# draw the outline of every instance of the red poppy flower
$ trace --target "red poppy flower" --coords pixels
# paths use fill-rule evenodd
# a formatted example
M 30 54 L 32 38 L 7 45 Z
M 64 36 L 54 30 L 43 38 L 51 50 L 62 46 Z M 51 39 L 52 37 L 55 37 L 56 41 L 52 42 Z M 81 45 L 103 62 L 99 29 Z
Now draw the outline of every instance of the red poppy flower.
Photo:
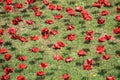
M 81 6 L 77 6 L 75 10 L 78 12 L 81 12 L 83 9 L 83 7 Z
M 46 20 L 45 23 L 49 24 L 53 24 L 55 22 L 52 20 Z
M 105 35 L 106 40 L 111 40 L 112 38 L 112 36 L 110 35 Z
M 25 3 L 28 4 L 32 4 L 37 1 L 35 0 L 25 0 Z
M 93 38 L 93 36 L 86 35 L 84 40 L 87 41 L 91 41 Z
M 48 64 L 44 62 L 41 62 L 40 65 L 41 68 L 48 68 Z
M 62 56 L 60 55 L 55 55 L 53 56 L 54 60 L 60 61 L 58 60 L 63 60 Z
M 103 36 L 98 39 L 99 42 L 102 42 L 106 41 L 106 38 Z
M 115 77 L 113 76 L 108 76 L 107 75 L 106 80 L 115 80 Z
M 6 74 L 2 76 L 1 79 L 2 80 L 9 80 L 10 79 L 10 75 Z
M 15 35 L 16 33 L 16 29 L 12 27 L 11 27 L 7 29 L 7 33 L 10 35 Z
M 8 53 L 8 50 L 4 48 L 0 48 L 0 54 L 3 54 Z
M 19 9 L 23 8 L 23 4 L 21 3 L 16 3 L 15 6 L 15 8 Z
M 103 55 L 102 58 L 104 60 L 109 60 L 110 59 L 110 55 L 106 54 L 107 55 Z
M 83 65 L 83 69 L 86 70 L 91 70 L 92 68 L 93 67 L 89 64 L 84 63 L 86 64 Z
M 31 52 L 37 53 L 41 51 L 40 50 L 38 47 L 33 47 L 31 50 Z
M 48 39 L 49 35 L 49 29 L 47 28 L 43 28 L 41 31 L 42 38 L 44 39 Z
M 97 7 L 99 8 L 103 5 L 98 2 L 94 2 L 93 6 L 96 7 Z
M 46 73 L 43 71 L 38 71 L 37 73 L 36 71 L 36 76 L 44 76 Z
M 75 11 L 71 8 L 66 8 L 66 12 L 71 16 L 76 16 L 76 15 Z
M 120 15 L 117 15 L 116 17 L 116 21 L 120 22 Z
M 4 57 L 6 61 L 10 60 L 12 56 L 13 55 L 7 53 L 7 55 L 6 53 Z
M 115 34 L 119 34 L 120 32 L 120 27 L 117 27 L 113 29 L 113 33 Z
M 98 24 L 104 24 L 105 23 L 105 19 L 99 18 L 97 21 Z
M 61 49 L 61 47 L 58 43 L 54 43 L 56 44 L 53 44 L 52 48 L 55 49 Z
M 4 41 L 1 37 L 0 39 L 0 45 L 3 45 L 4 43 Z
M 5 7 L 4 7 L 6 12 L 12 12 L 13 10 L 13 6 L 11 5 L 5 5 Z
M 117 7 L 117 12 L 120 12 L 120 6 Z
M 49 10 L 55 10 L 56 8 L 57 7 L 53 4 L 49 4 L 48 7 Z
M 50 31 L 51 36 L 52 35 L 54 35 L 58 34 L 58 31 L 57 30 L 54 30 Z
M 4 30 L 2 29 L 0 29 L 0 37 L 4 34 Z
M 12 68 L 7 67 L 4 69 L 4 73 L 7 74 L 11 73 L 15 70 Z
M 16 80 L 25 80 L 27 79 L 23 76 L 19 75 L 20 76 L 17 76 Z
M 96 52 L 99 54 L 103 54 L 105 49 L 104 50 L 104 45 L 99 45 L 101 46 L 96 46 Z
M 13 0 L 5 0 L 5 4 L 9 5 L 13 4 Z
M 20 36 L 19 39 L 21 42 L 28 42 L 27 38 Z
M 83 50 L 79 50 L 78 54 L 79 58 L 81 56 L 86 56 L 87 52 Z
M 30 20 L 26 20 L 25 23 L 29 25 L 34 25 L 34 21 Z
M 65 57 L 65 62 L 67 63 L 70 62 L 71 62 L 75 59 L 72 57 L 67 57 L 66 59 Z
M 56 10 L 60 11 L 61 9 L 62 11 L 62 6 L 58 5 L 56 6 Z
M 63 17 L 62 14 L 56 14 L 54 17 L 54 19 L 61 19 Z
M 28 67 L 24 64 L 22 63 L 18 65 L 18 68 L 22 69 L 26 69 Z
M 27 57 L 25 56 L 20 56 L 19 55 L 18 60 L 22 61 L 26 61 L 27 59 Z
M 33 15 L 40 17 L 42 16 L 42 12 L 40 11 L 35 11 L 35 14 Z
M 120 57 L 120 53 L 118 53 L 118 57 Z
M 76 39 L 76 38 L 75 34 L 69 34 L 66 39 L 70 41 L 72 41 Z
M 62 77 L 64 80 L 70 80 L 70 76 L 67 74 L 63 74 Z
M 40 40 L 38 39 L 40 38 L 36 35 L 32 36 L 29 38 L 34 41 Z
M 86 63 L 91 65 L 94 64 L 94 60 L 92 59 L 87 59 Z
M 101 16 L 105 16 L 109 14 L 110 13 L 106 10 L 102 10 L 104 11 L 101 11 Z
M 12 24 L 14 25 L 18 25 L 19 23 L 19 22 L 23 21 L 21 16 L 17 16 L 16 18 L 12 20 Z
M 58 41 L 57 44 L 61 47 L 65 47 L 65 45 L 62 41 Z
M 89 13 L 85 10 L 82 10 L 81 12 L 83 19 L 88 21 L 93 19 L 92 18 L 90 15 L 91 14 L 87 14 Z
M 1 3 L 3 0 L 0 0 Z
M 39 9 L 37 6 L 33 6 L 32 9 L 34 12 L 38 11 Z
M 104 6 L 109 7 L 111 5 L 110 2 L 109 2 L 106 0 L 104 0 Z
M 43 0 L 44 5 L 49 5 L 49 4 L 48 0 Z
M 86 35 L 88 35 L 93 36 L 94 32 L 95 31 L 90 30 L 88 31 L 86 31 Z
M 74 28 L 75 27 L 71 24 L 67 26 L 67 30 L 73 30 Z

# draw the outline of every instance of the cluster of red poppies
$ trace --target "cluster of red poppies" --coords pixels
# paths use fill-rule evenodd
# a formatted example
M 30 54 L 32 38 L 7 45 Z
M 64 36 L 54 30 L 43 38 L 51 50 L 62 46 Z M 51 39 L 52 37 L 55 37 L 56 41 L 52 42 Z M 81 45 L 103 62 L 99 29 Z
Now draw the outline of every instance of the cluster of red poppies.
M 18 29 L 14 27 L 9 27 L 6 32 L 8 33 L 9 37 L 13 40 L 18 40 L 24 43 L 29 41 L 30 40 L 25 37 L 20 35 L 19 32 L 19 30 L 20 32 L 22 27 L 18 24 L 20 24 L 20 22 L 22 22 L 28 25 L 34 26 L 35 22 L 36 21 L 30 20 L 23 20 L 21 16 L 17 16 L 12 20 L 12 24 L 13 26 L 17 26 L 19 25 L 19 27 Z M 89 14 L 87 10 L 85 10 L 82 6 L 78 6 L 74 9 L 70 7 L 65 8 L 66 13 L 71 16 L 76 16 L 77 11 L 82 16 L 83 20 L 87 21 L 91 21 L 92 20 L 92 16 Z M 23 9 L 25 6 L 21 3 L 13 3 L 13 0 L 0 0 L 4 5 L 5 11 L 8 12 L 12 12 L 17 9 Z M 6 48 L 4 48 L 4 43 L 5 43 L 4 39 L 2 39 L 3 34 L 4 36 L 5 30 L 1 28 L 0 31 L 0 54 L 3 54 L 4 56 L 5 61 L 9 61 L 12 57 L 12 56 Z M 50 36 L 59 34 L 58 30 L 50 30 L 47 26 L 46 28 L 42 28 L 40 31 L 42 38 L 42 39 L 46 40 L 49 39 Z M 103 45 L 99 45 L 95 47 L 96 53 L 100 54 L 103 56 L 99 58 L 101 59 L 104 60 L 109 60 L 111 57 L 111 55 L 105 53 L 105 46 Z M 67 63 L 74 61 L 74 57 L 69 55 L 69 56 L 65 58 L 60 54 L 59 55 L 58 53 L 53 56 L 53 59 L 57 61 L 58 67 L 59 69 L 59 62 L 63 60 Z M 47 10 L 58 11 L 62 11 L 63 9 L 61 5 L 56 5 L 52 3 L 51 3 L 47 0 L 43 0 L 43 4 L 49 9 Z M 111 13 L 107 10 L 102 10 L 99 15 L 100 16 L 97 20 L 98 25 L 102 25 L 106 23 L 106 16 L 110 14 Z M 88 71 L 92 70 L 93 66 L 94 62 L 95 63 L 94 59 L 90 58 L 83 62 L 83 69 Z M 28 68 L 28 66 L 24 63 L 22 62 L 26 61 L 27 60 L 27 56 L 21 55 L 17 57 L 18 61 L 21 61 L 22 63 L 18 64 L 18 68 L 21 70 L 24 70 Z M 5 68 L 4 69 L 4 75 L 1 76 L 3 77 L 0 77 L 1 80 L 9 80 L 10 78 L 10 73 L 13 73 L 15 68 L 7 67 Z M 49 64 L 43 61 L 43 62 L 40 63 L 39 67 L 43 69 L 44 70 L 38 71 L 36 72 L 36 76 L 44 76 L 46 73 L 44 69 L 47 69 L 49 66 Z M 110 2 L 107 0 L 99 0 L 96 2 L 94 2 L 93 6 L 96 7 L 100 8 L 103 6 L 107 7 L 111 6 Z M 50 25 L 54 24 L 56 20 L 62 19 L 64 17 L 61 13 L 53 15 L 54 19 L 46 19 L 44 22 L 49 25 Z M 114 36 L 104 33 L 104 35 L 103 35 L 98 38 L 98 42 L 103 42 L 111 40 L 114 40 Z M 96 33 L 92 30 L 86 30 L 86 34 L 84 40 L 85 42 L 90 41 L 94 39 L 94 33 Z M 59 50 L 67 46 L 66 45 L 63 41 L 58 41 L 52 45 L 52 49 Z M 39 7 L 35 6 L 32 5 L 32 8 L 31 8 L 34 13 L 34 16 L 37 17 L 42 17 L 43 15 L 42 10 L 39 10 Z M 66 36 L 66 40 L 71 41 L 71 42 L 77 39 L 77 38 L 76 34 L 70 33 Z M 87 55 L 87 51 L 83 49 L 80 49 L 77 54 L 79 58 L 80 57 L 83 57 Z M 34 53 L 38 53 L 40 52 L 40 48 L 38 47 L 32 47 L 30 50 L 30 52 Z M 66 30 L 69 31 L 74 30 L 75 26 L 73 24 L 69 24 L 66 26 Z M 37 41 L 40 39 L 38 35 L 34 35 L 29 37 L 31 41 Z M 120 34 L 120 25 L 119 25 L 113 29 L 113 33 L 116 34 Z M 62 75 L 62 78 L 65 80 L 71 80 L 71 78 L 69 74 L 66 73 Z M 37 1 L 35 0 L 25 0 L 25 4 L 28 5 L 30 5 Z M 25 77 L 25 76 L 20 75 L 15 79 L 18 80 L 27 80 Z M 107 75 L 106 80 L 115 80 L 115 77 L 113 76 L 108 76 Z M 119 24 L 120 20 L 120 15 L 118 14 L 115 19 Z M 119 13 L 120 11 L 120 7 L 117 7 L 117 13 Z M 120 53 L 118 55 L 120 58 Z

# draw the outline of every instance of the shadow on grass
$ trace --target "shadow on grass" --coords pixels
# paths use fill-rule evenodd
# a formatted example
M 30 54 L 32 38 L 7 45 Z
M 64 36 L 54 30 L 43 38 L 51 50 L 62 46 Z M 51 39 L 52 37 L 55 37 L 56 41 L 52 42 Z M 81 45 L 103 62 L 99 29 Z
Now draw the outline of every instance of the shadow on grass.
M 118 70 L 120 70 L 120 66 L 118 66 L 114 67 Z
M 4 63 L 6 61 L 4 59 L 0 59 L 0 63 Z
M 106 74 L 107 73 L 106 69 L 103 69 L 98 72 L 98 74 L 102 76 Z
M 15 69 L 15 73 L 20 73 L 24 71 L 21 69 Z

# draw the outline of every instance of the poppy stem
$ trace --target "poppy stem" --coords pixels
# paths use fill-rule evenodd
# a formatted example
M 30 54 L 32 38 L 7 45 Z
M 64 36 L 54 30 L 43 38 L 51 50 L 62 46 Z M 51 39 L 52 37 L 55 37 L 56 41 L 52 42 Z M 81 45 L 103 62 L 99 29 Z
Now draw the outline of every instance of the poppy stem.
M 88 70 L 88 79 L 86 80 L 90 80 L 90 70 Z
M 60 69 L 60 61 L 57 61 L 57 70 Z

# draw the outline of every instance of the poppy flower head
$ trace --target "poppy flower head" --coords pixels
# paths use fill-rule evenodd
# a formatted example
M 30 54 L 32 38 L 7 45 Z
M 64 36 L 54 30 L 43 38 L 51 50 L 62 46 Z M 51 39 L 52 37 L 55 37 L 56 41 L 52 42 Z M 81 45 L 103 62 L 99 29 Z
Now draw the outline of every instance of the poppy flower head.
M 4 57 L 6 61 L 9 61 L 11 59 L 12 55 L 7 53 L 7 55 L 6 53 Z
M 55 55 L 53 56 L 54 60 L 60 61 L 58 60 L 63 60 L 63 57 L 60 55 Z
M 75 34 L 69 34 L 66 39 L 70 41 L 72 41 L 76 39 L 76 38 Z
M 7 67 L 4 69 L 4 73 L 7 74 L 11 73 L 15 70 L 12 68 Z
M 103 54 L 105 50 L 103 45 L 99 45 L 101 46 L 96 46 L 96 52 L 99 54 Z
M 67 74 L 63 74 L 62 77 L 64 80 L 70 80 L 70 76 Z
M 38 71 L 37 73 L 36 71 L 36 76 L 44 76 L 46 73 L 43 71 Z
M 92 68 L 93 67 L 89 64 L 86 63 L 83 65 L 83 69 L 86 70 L 91 70 Z
M 72 57 L 67 57 L 66 59 L 65 57 L 65 62 L 67 63 L 70 62 L 71 62 L 75 59 Z
M 23 76 L 19 75 L 16 80 L 25 80 L 27 79 Z
M 39 66 L 42 68 L 48 68 L 48 64 L 44 62 L 41 62 Z
M 22 69 L 26 69 L 27 67 L 28 66 L 22 63 L 18 65 L 18 68 Z
M 79 50 L 78 54 L 79 58 L 81 56 L 86 56 L 87 52 L 84 50 Z
M 115 80 L 115 77 L 113 76 L 108 76 L 107 75 L 106 80 Z

